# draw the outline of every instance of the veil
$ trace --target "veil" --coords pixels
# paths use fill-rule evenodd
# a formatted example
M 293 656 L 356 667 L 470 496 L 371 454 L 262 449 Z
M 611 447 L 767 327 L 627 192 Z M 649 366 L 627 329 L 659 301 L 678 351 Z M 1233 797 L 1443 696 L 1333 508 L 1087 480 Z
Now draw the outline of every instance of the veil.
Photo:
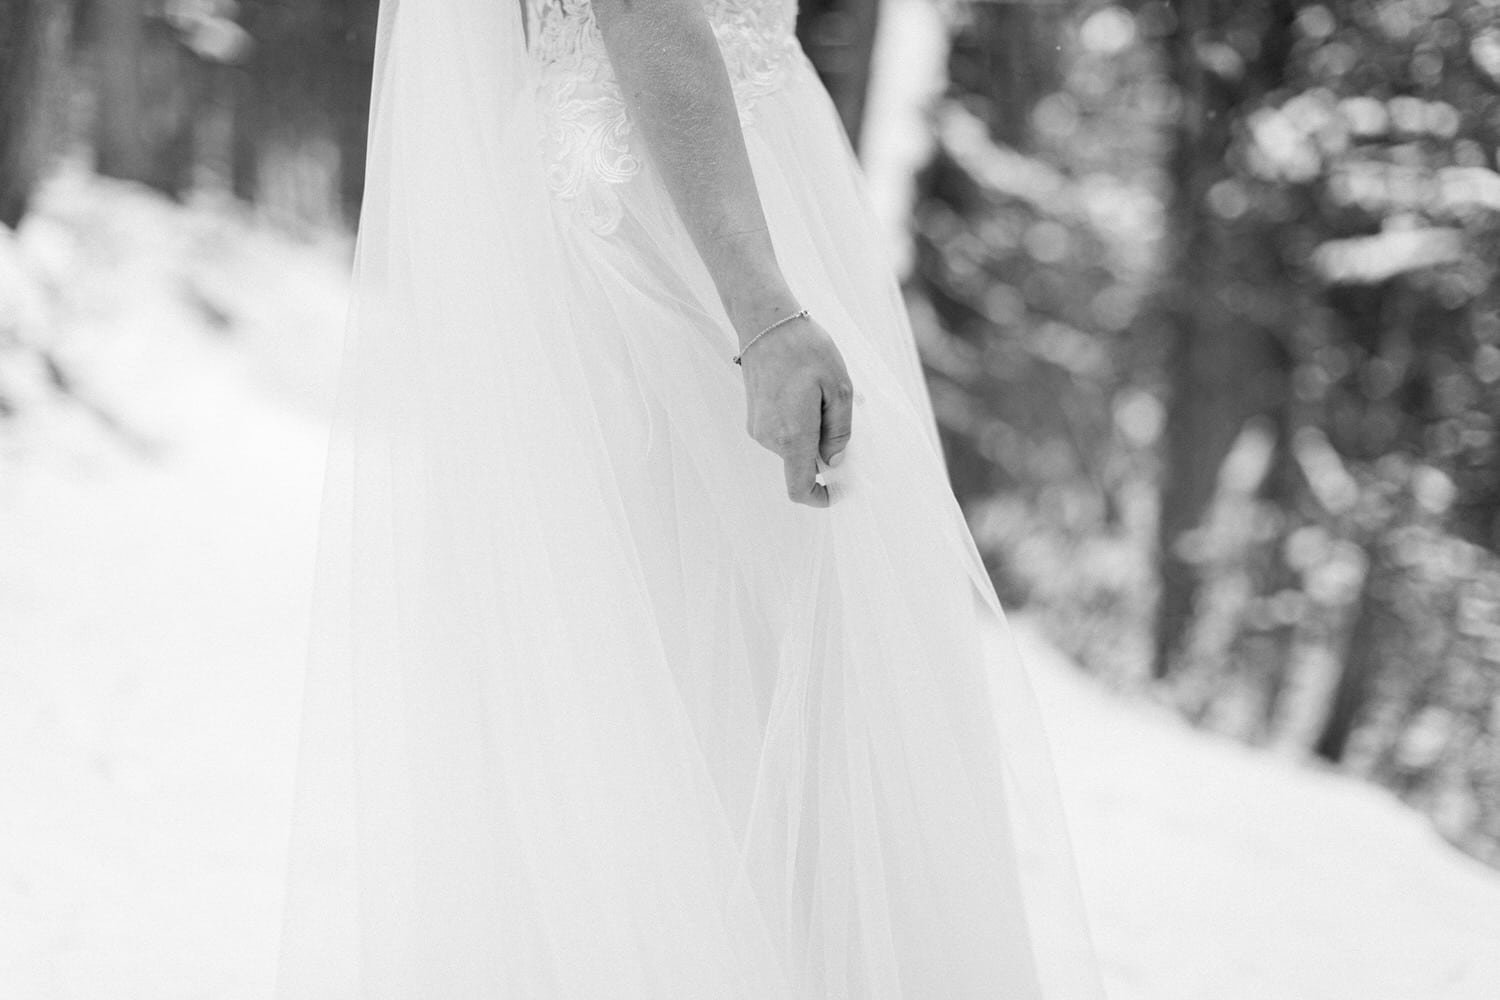
M 786 623 L 805 663 L 871 663 L 868 674 L 795 674 L 770 697 L 751 827 L 725 801 L 669 656 L 606 443 L 610 415 L 584 376 L 592 334 L 573 306 L 568 261 L 553 220 L 522 12 L 515 0 L 381 0 L 366 189 L 322 504 L 276 1000 L 554 998 L 811 1000 L 802 970 L 815 967 L 829 995 L 894 996 L 899 977 L 934 971 L 959 944 L 982 957 L 986 942 L 1043 941 L 1025 959 L 1050 996 L 1078 1000 L 1098 995 L 1042 731 L 991 586 L 951 498 L 924 495 L 893 511 L 878 506 L 916 476 L 946 483 L 923 420 L 896 421 L 906 395 L 857 344 L 845 352 L 869 398 L 843 467 L 850 481 L 805 556 L 808 619 Z M 895 665 L 922 659 L 925 634 L 953 647 L 951 678 L 930 682 Z M 871 982 L 837 982 L 827 963 L 850 945 L 853 922 Z M 930 928 L 887 920 L 851 881 L 877 887 L 899 915 L 930 914 Z M 917 608 L 885 561 L 897 559 L 931 595 Z M 970 649 L 979 619 L 992 622 L 997 648 Z M 1014 920 L 983 916 L 995 897 L 1009 898 Z M 836 326 L 840 306 L 811 292 L 814 308 Z M 908 524 L 910 552 L 896 553 L 889 526 Z M 725 325 L 713 333 L 726 360 L 735 342 Z M 817 839 L 789 840 L 794 828 L 817 830 Z M 897 942 L 915 941 L 896 969 Z M 869 762 L 849 749 L 869 738 Z M 970 983 L 988 982 L 979 957 Z

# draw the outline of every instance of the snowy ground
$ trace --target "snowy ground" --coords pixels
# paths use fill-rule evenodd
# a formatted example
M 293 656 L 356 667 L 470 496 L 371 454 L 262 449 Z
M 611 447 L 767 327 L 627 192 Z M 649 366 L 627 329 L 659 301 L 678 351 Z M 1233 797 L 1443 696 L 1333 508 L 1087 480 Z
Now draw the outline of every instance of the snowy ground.
M 64 181 L 10 260 L 44 290 L 28 309 L 51 313 L 52 345 L 90 397 L 137 433 L 139 454 L 67 406 L 41 406 L 0 436 L 0 994 L 7 1000 L 245 1000 L 269 996 L 293 763 L 294 734 L 328 388 L 342 295 L 342 248 L 290 244 L 209 212 L 185 212 L 117 189 Z M 1021 631 L 1047 711 L 1082 872 L 1114 1000 L 1495 1000 L 1500 997 L 1500 877 L 1448 849 L 1419 818 L 1375 789 L 1197 733 L 1149 707 L 1119 704 L 1094 689 L 1022 622 Z

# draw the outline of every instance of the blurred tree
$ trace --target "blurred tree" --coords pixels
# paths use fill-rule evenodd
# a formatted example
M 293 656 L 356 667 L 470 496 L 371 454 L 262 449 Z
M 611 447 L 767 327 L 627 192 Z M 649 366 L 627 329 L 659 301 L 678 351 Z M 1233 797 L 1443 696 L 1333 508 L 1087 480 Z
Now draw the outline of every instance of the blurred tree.
M 1189 0 L 1078 4 L 1047 45 L 1044 10 L 977 0 L 955 4 L 949 93 L 936 110 L 936 153 L 920 180 L 912 308 L 955 486 L 1004 598 L 1034 608 L 1061 645 L 1111 681 L 1169 674 L 1164 691 L 1193 720 L 1243 738 L 1293 745 L 1393 787 L 1468 851 L 1500 863 L 1500 170 L 1500 14 L 1494 0 Z
M 363 190 L 366 135 L 378 0 L 312 0 L 294 5 L 268 0 L 245 0 L 240 6 L 239 23 L 249 35 L 251 50 L 243 66 L 236 70 L 231 163 L 232 190 L 249 201 L 278 203 L 284 214 L 304 217 L 317 214 L 316 202 L 330 201 L 335 215 L 350 223 L 356 221 Z M 303 172 L 288 172 L 286 165 L 300 158 L 317 163 L 328 184 L 327 190 L 293 190 Z
M 859 149 L 865 105 L 867 101 L 880 0 L 804 0 L 800 3 L 797 30 L 799 39 L 833 100 L 852 146 Z
M 1060 57 L 1062 26 L 1071 9 L 1067 0 L 993 0 L 965 5 L 964 27 L 954 35 L 949 72 L 953 86 L 983 97 L 986 121 L 994 139 L 1025 152 L 1033 149 L 1033 110 L 1042 98 L 1056 91 L 1061 81 Z
M 1500 175 L 1493 167 L 1500 130 L 1500 19 L 1489 0 L 1342 0 L 1296 5 L 1287 35 L 1290 45 L 1269 89 L 1237 105 L 1219 177 L 1204 192 L 1198 223 L 1220 234 L 1230 269 L 1205 275 L 1196 295 L 1261 306 L 1249 315 L 1270 316 L 1284 371 L 1260 370 L 1283 394 L 1263 397 L 1276 429 L 1264 488 L 1253 503 L 1226 496 L 1221 462 L 1215 507 L 1181 552 L 1201 585 L 1191 617 L 1193 655 L 1183 662 L 1200 716 L 1238 731 L 1257 698 L 1262 733 L 1285 724 L 1317 755 L 1383 781 L 1432 813 L 1450 836 L 1482 856 L 1500 859 L 1500 797 L 1494 793 L 1500 750 L 1500 619 L 1495 602 L 1500 566 L 1500 304 Z M 1279 705 L 1288 686 L 1301 692 L 1304 704 Z M 1306 705 L 1309 688 L 1329 695 Z
M 262 0 L 89 0 L 89 50 L 98 80 L 95 148 L 99 172 L 145 184 L 177 197 L 209 175 L 291 224 L 328 224 L 355 220 L 362 191 L 376 0 L 309 0 L 295 4 Z
M 95 55 L 98 76 L 96 128 L 94 142 L 97 171 L 108 176 L 142 183 L 173 197 L 180 197 L 193 185 L 195 160 L 194 132 L 204 85 L 192 54 L 182 50 L 156 5 L 145 0 L 92 0 L 88 38 Z
M 378 0 L 305 0 L 294 5 L 277 0 L 88 0 L 89 47 L 97 77 L 98 110 L 93 144 L 100 173 L 146 184 L 173 196 L 181 196 L 218 162 L 230 189 L 289 225 L 354 223 L 363 193 L 367 120 Z M 867 91 L 877 0 L 816 0 L 804 7 L 800 27 L 808 49 L 828 85 L 853 142 L 857 141 Z
M 1046 210 L 1016 190 L 995 190 L 993 181 L 1007 171 L 992 168 L 992 161 L 1034 148 L 1032 122 L 1034 107 L 1059 81 L 1057 42 L 1061 3 L 962 3 L 954 9 L 948 63 L 949 97 L 945 132 L 940 111 L 936 154 L 919 180 L 924 207 L 918 230 L 940 219 L 945 235 L 958 235 L 951 231 L 1020 231 L 1043 222 Z M 1013 374 L 1028 366 L 1019 332 L 1028 309 L 997 314 L 991 281 L 1016 289 L 1032 288 L 1036 317 L 1063 318 L 1064 308 L 1042 285 L 1041 270 L 1028 252 L 1008 253 L 970 241 L 918 239 L 917 284 L 923 296 L 936 308 L 957 350 L 1008 350 Z M 949 474 L 960 500 L 968 502 L 1014 484 L 1018 469 L 994 453 L 995 419 L 1006 420 L 1013 406 L 1031 404 L 1055 414 L 1047 399 L 1057 400 L 1055 374 L 1034 372 L 1018 386 L 986 366 L 938 363 L 934 351 L 928 350 L 929 377 L 939 383 L 955 382 L 978 406 L 961 415 L 957 393 L 950 395 L 954 412 L 939 415 Z M 1025 240 L 1013 239 L 1005 249 L 1022 249 Z M 1071 234 L 1071 240 L 1088 239 L 1087 234 Z M 1044 399 L 1030 399 L 1038 390 Z
M 918 179 L 914 270 L 908 291 L 951 480 L 1004 601 L 1038 611 L 1062 647 L 1103 673 L 1139 662 L 1141 630 L 1154 597 L 1144 556 L 1152 511 L 1140 501 L 1153 487 L 1151 456 L 1159 413 L 1152 397 L 1135 384 L 1135 338 L 1126 335 L 1149 284 L 1160 206 L 1151 187 L 1160 156 L 1164 82 L 1128 11 L 1112 5 L 995 5 L 978 0 L 952 6 L 949 88 L 933 115 L 937 140 L 932 158 Z M 995 74 L 1024 84 L 997 86 Z M 1023 45 L 1007 29 L 1023 32 Z
M 1154 671 L 1164 677 L 1192 619 L 1199 578 L 1188 547 L 1214 496 L 1222 465 L 1248 417 L 1279 408 L 1288 368 L 1277 337 L 1286 320 L 1274 290 L 1283 283 L 1274 248 L 1274 233 L 1243 223 L 1231 205 L 1215 204 L 1229 195 L 1232 166 L 1226 160 L 1240 121 L 1284 78 L 1295 12 L 1292 0 L 1177 0 L 1159 14 L 1171 20 L 1166 40 L 1167 66 L 1177 94 L 1178 116 L 1168 162 L 1170 181 L 1167 248 L 1157 312 L 1167 334 L 1165 366 L 1168 400 L 1158 551 L 1160 591 L 1156 620 Z
M 0 6 L 0 224 L 14 228 L 24 213 L 34 186 L 44 171 L 49 153 L 56 140 L 55 106 L 59 101 L 57 80 L 64 57 L 70 25 L 70 6 L 63 0 L 9 0 Z

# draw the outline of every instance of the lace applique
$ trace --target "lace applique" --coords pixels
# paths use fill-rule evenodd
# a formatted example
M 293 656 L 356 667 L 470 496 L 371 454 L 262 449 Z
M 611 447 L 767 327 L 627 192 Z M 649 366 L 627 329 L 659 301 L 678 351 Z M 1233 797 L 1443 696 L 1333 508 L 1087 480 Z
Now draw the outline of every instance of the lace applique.
M 546 128 L 547 176 L 554 195 L 572 206 L 589 229 L 604 236 L 616 230 L 622 218 L 621 202 L 612 186 L 627 182 L 641 170 L 641 160 L 632 149 L 632 124 L 604 50 L 589 0 L 531 0 L 530 23 L 536 27 L 530 53 L 542 63 L 538 96 Z M 794 32 L 796 7 L 787 0 L 704 0 L 729 73 L 742 125 L 752 124 L 754 102 L 783 86 L 786 72 L 798 50 Z
M 758 99 L 781 88 L 789 66 L 800 52 L 795 36 L 796 7 L 773 0 L 722 0 L 709 12 L 734 91 L 742 126 L 753 124 L 753 107 Z

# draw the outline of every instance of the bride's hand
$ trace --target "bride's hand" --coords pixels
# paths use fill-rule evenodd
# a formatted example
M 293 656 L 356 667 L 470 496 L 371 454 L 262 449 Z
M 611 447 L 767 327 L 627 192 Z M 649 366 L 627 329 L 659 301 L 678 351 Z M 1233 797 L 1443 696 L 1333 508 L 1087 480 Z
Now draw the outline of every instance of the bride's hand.
M 828 507 L 830 500 L 826 486 L 816 482 L 818 456 L 829 466 L 837 466 L 851 434 L 853 387 L 841 354 L 828 333 L 811 318 L 790 320 L 745 348 L 741 361 L 747 392 L 747 429 L 752 439 L 783 458 L 787 493 L 793 501 L 815 507 Z

